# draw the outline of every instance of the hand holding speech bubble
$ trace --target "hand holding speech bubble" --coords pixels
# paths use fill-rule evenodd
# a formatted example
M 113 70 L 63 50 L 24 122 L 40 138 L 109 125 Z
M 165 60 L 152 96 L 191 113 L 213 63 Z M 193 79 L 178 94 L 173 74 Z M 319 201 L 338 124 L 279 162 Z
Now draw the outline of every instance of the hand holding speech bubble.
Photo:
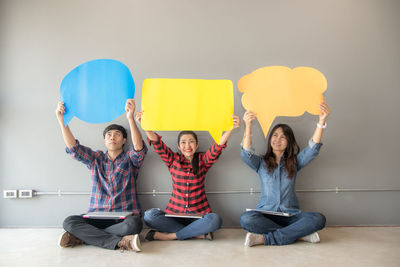
M 257 113 L 257 117 L 265 136 L 267 136 L 270 127 L 276 116 L 300 116 L 306 111 L 314 115 L 320 114 L 319 105 L 323 98 L 322 93 L 327 89 L 327 81 L 324 75 L 319 71 L 310 67 L 297 67 L 293 69 L 283 66 L 270 66 L 257 69 L 251 73 L 244 76 L 238 81 L 238 90 L 243 93 L 242 98 L 242 104 L 246 110 L 250 110 Z
M 126 99 L 133 98 L 135 91 L 135 86 L 133 78 L 128 68 L 122 63 L 116 60 L 108 59 L 97 59 L 80 65 L 67 74 L 62 81 L 60 89 L 61 100 L 65 104 L 64 122 L 66 127 L 74 116 L 88 123 L 105 123 L 111 121 L 124 113 Z
M 145 79 L 143 83 L 142 92 L 142 102 L 141 106 L 143 111 L 141 125 L 144 130 L 176 131 L 188 130 L 201 131 L 209 131 L 211 135 L 217 143 L 220 139 L 223 131 L 231 130 L 233 126 L 233 122 L 232 117 L 234 109 L 233 104 L 233 86 L 231 80 L 212 80 L 190 79 Z

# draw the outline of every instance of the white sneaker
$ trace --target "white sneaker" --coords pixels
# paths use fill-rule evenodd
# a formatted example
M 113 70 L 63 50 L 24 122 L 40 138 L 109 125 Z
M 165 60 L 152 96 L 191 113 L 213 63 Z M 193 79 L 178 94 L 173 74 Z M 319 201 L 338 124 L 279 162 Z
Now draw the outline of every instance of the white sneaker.
M 141 250 L 141 244 L 140 239 L 138 234 L 135 234 L 132 240 L 132 244 L 131 242 L 132 247 L 136 252 L 140 252 Z
M 249 232 L 246 235 L 244 246 L 246 246 L 251 247 L 255 245 L 259 245 L 263 243 L 260 242 L 260 236 L 261 235 Z
M 301 240 L 312 243 L 319 243 L 320 241 L 320 240 L 319 236 L 317 232 L 315 232 L 313 233 L 308 235 L 298 239 Z

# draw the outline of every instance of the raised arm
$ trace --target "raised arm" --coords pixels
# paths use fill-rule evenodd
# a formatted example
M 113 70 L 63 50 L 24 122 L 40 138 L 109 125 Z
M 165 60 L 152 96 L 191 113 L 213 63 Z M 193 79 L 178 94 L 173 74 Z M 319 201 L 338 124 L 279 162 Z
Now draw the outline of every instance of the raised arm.
M 135 122 L 134 114 L 136 106 L 135 104 L 135 100 L 133 99 L 127 99 L 125 109 L 127 118 L 129 123 L 131 134 L 131 138 L 135 151 L 141 151 L 143 148 L 143 143 L 141 134 Z
M 301 151 L 297 156 L 297 170 L 301 169 L 313 160 L 318 154 L 322 145 L 321 142 L 323 132 L 326 126 L 326 120 L 330 113 L 330 110 L 328 106 L 325 102 L 321 102 L 320 107 L 321 113 L 319 117 L 319 121 L 317 125 L 312 138 L 309 142 L 308 146 Z
M 63 115 L 65 112 L 65 107 L 63 102 L 58 102 L 57 108 L 56 111 L 56 116 L 58 120 L 62 133 L 65 144 L 69 149 L 76 145 L 76 141 L 69 127 L 70 126 L 65 127 Z
M 204 153 L 202 153 L 202 157 L 201 159 L 204 163 L 207 171 L 215 162 L 216 162 L 222 152 L 222 149 L 226 147 L 226 143 L 230 136 L 233 130 L 239 127 L 240 125 L 240 118 L 236 115 L 232 115 L 233 119 L 233 126 L 231 130 L 225 132 L 222 136 L 218 145 L 215 143 Z
M 145 131 L 147 137 L 152 141 L 157 141 L 158 139 L 158 137 L 156 133 L 152 131 Z M 143 111 L 139 111 L 135 113 L 135 119 L 141 126 L 141 120 L 143 113 Z
M 153 146 L 155 150 L 156 151 L 167 166 L 170 167 L 173 161 L 174 155 L 173 151 L 161 140 L 161 136 L 157 135 L 155 132 L 151 131 L 145 131 L 145 132 L 147 136 L 150 141 L 150 145 L 154 145 Z M 135 113 L 135 119 L 141 126 L 141 119 L 144 111 L 140 111 Z
M 256 113 L 255 113 L 251 111 L 246 111 L 243 117 L 243 120 L 245 124 L 245 128 L 244 135 L 242 141 L 242 147 L 246 150 L 250 149 L 252 142 L 252 122 L 256 117 Z
M 314 132 L 312 139 L 314 143 L 320 143 L 322 138 L 323 132 L 326 127 L 326 120 L 330 113 L 330 111 L 329 107 L 326 102 L 321 102 L 320 105 L 321 114 L 319 116 L 319 121 Z
M 225 145 L 227 141 L 231 135 L 232 131 L 237 128 L 240 127 L 240 123 L 241 123 L 239 116 L 233 114 L 232 116 L 233 120 L 233 126 L 231 130 L 227 131 L 225 131 L 220 140 L 219 145 Z
M 255 154 L 254 151 L 251 146 L 252 144 L 252 122 L 256 117 L 256 113 L 255 113 L 251 111 L 246 111 L 243 117 L 243 120 L 245 124 L 245 128 L 244 135 L 242 140 L 241 157 L 244 162 L 251 168 L 257 172 L 259 168 L 262 161 L 262 157 Z

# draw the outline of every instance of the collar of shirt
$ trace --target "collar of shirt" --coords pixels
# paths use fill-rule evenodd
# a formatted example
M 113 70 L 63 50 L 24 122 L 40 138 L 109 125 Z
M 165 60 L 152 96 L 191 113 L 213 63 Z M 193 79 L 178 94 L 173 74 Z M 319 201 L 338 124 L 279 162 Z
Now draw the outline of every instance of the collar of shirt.
M 106 151 L 105 156 L 105 161 L 115 162 L 116 161 L 123 157 L 123 156 L 125 152 L 126 151 L 122 151 L 114 160 L 111 159 L 108 153 L 108 151 Z

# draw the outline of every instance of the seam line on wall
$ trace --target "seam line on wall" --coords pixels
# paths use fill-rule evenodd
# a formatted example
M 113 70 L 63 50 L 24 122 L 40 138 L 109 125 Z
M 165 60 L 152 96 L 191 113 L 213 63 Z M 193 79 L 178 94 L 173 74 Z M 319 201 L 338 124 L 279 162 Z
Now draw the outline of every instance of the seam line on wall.
M 324 192 L 332 192 L 336 193 L 343 192 L 383 192 L 396 191 L 400 191 L 400 188 L 383 188 L 361 189 L 351 189 L 339 188 L 337 187 L 332 189 L 302 189 L 296 190 L 297 193 L 301 193 Z M 61 191 L 60 189 L 57 191 L 35 191 L 34 194 L 35 196 L 46 195 L 59 195 L 57 196 L 66 195 L 90 195 L 89 191 L 84 192 L 74 191 Z M 262 192 L 258 190 L 254 190 L 251 187 L 250 190 L 238 190 L 216 191 L 209 191 L 205 193 L 208 194 L 248 194 L 252 195 L 253 194 L 258 194 Z M 152 191 L 148 191 L 138 192 L 138 195 L 151 195 L 155 196 L 160 195 L 169 195 L 172 193 L 169 191 L 158 191 L 154 190 Z

